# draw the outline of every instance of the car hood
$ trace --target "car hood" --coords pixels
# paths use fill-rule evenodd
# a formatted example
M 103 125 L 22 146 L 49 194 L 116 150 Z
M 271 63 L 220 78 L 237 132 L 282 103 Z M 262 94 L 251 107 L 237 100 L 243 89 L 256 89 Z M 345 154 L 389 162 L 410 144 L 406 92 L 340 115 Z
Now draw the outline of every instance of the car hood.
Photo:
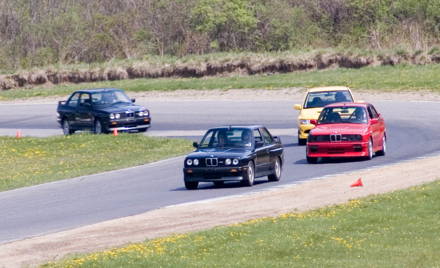
M 217 158 L 239 158 L 250 154 L 251 150 L 250 149 L 242 148 L 208 148 L 206 149 L 199 149 L 194 152 L 189 154 L 187 157 L 200 158 L 212 157 Z
M 107 113 L 121 113 L 129 111 L 134 112 L 138 112 L 143 110 L 147 110 L 143 107 L 138 105 L 132 105 L 122 104 L 120 105 L 111 106 L 103 107 L 96 107 L 95 110 Z
M 361 134 L 361 135 L 365 134 L 368 130 L 368 125 L 366 124 L 324 124 L 320 125 L 317 125 L 311 132 L 312 135 L 321 135 L 340 134 Z
M 318 119 L 318 118 L 320 114 L 323 109 L 323 107 L 319 108 L 312 108 L 302 109 L 299 115 L 299 119 Z

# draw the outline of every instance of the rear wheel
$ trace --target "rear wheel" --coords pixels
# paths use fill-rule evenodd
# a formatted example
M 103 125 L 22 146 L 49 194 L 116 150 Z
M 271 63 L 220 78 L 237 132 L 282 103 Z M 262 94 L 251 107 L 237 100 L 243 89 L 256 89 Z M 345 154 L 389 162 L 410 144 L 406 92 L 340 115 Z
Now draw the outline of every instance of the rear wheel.
M 191 190 L 197 189 L 198 187 L 199 182 L 197 181 L 186 181 L 184 182 L 185 184 L 186 189 Z
M 386 141 L 386 137 L 384 134 L 382 141 L 382 149 L 380 151 L 376 152 L 376 154 L 382 156 L 386 155 L 387 146 Z
M 268 178 L 269 181 L 279 181 L 281 177 L 281 170 L 282 172 L 281 162 L 279 157 L 278 156 L 274 164 L 274 169 L 273 174 L 269 175 Z
M 64 119 L 62 124 L 63 130 L 63 134 L 66 135 L 70 135 L 74 133 L 75 132 L 72 128 L 71 130 L 70 124 L 67 119 Z
M 307 156 L 306 159 L 307 157 L 307 162 L 311 164 L 315 164 L 318 163 L 318 158 L 316 157 L 311 157 Z
M 252 186 L 254 183 L 255 175 L 254 170 L 254 165 L 252 161 L 251 160 L 248 164 L 246 172 L 244 174 L 242 184 L 245 186 Z

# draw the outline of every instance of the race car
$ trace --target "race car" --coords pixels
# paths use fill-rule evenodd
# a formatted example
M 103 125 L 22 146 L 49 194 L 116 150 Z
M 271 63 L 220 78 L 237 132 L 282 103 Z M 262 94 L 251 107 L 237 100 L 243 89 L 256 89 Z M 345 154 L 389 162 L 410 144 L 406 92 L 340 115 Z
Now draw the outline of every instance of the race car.
M 353 102 L 354 100 L 351 91 L 348 87 L 339 86 L 335 86 L 331 87 L 319 87 L 308 89 L 303 105 L 297 104 L 293 108 L 300 111 L 297 119 L 298 137 L 298 145 L 305 145 L 307 141 L 308 134 L 315 126 L 309 121 L 318 119 L 318 117 L 322 110 L 324 106 L 334 103 L 345 102 Z
M 306 150 L 307 163 L 317 163 L 319 158 L 338 157 L 362 157 L 366 159 L 372 159 L 374 155 L 386 155 L 386 143 L 387 139 L 385 122 L 382 116 L 371 103 L 340 103 L 326 106 L 321 113 L 318 120 L 312 120 L 312 123 L 317 125 L 309 133 Z
M 239 182 L 245 186 L 253 186 L 255 178 L 267 176 L 269 181 L 279 181 L 281 177 L 282 166 L 284 161 L 283 152 L 283 147 L 279 138 L 271 135 L 265 126 L 227 126 L 223 127 L 213 128 L 207 131 L 200 143 L 194 143 L 195 151 L 191 153 L 185 158 L 183 171 L 185 188 L 190 189 L 197 189 L 199 182 L 211 182 L 220 187 L 224 182 L 231 181 Z

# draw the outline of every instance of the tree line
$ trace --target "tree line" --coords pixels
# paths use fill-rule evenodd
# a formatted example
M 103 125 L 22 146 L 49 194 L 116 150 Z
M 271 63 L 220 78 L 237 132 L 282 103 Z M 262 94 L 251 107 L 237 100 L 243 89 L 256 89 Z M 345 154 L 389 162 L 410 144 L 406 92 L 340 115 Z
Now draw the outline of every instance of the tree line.
M 13 0 L 0 0 L 0 70 L 10 70 L 55 64 L 90 63 L 107 61 L 111 59 L 138 59 L 150 55 L 168 55 L 179 56 L 217 52 L 237 52 L 241 51 L 264 52 L 336 47 L 340 48 L 383 49 L 400 48 L 414 50 L 425 50 L 438 44 L 440 31 L 440 0 Z

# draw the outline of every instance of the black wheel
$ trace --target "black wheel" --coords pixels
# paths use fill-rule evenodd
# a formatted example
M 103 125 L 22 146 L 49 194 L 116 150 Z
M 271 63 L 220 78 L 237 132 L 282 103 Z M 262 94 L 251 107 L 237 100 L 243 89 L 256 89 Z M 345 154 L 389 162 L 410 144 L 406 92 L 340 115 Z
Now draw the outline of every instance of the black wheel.
M 368 155 L 364 158 L 367 160 L 371 160 L 373 158 L 374 154 L 373 143 L 370 137 L 368 144 L 368 150 L 367 148 Z
M 66 135 L 70 135 L 74 133 L 75 132 L 70 126 L 70 124 L 67 119 L 65 119 L 62 124 L 63 130 L 63 134 Z
M 251 186 L 254 184 L 255 174 L 255 170 L 254 165 L 252 161 L 251 160 L 248 164 L 247 169 L 243 175 L 243 179 L 242 184 L 245 186 Z
M 139 131 L 137 132 L 143 133 L 147 131 L 149 129 L 147 128 L 141 128 L 137 130 Z
M 217 181 L 213 182 L 216 187 L 220 187 L 224 186 L 224 181 Z
M 100 120 L 98 119 L 96 119 L 94 123 L 93 133 L 94 132 L 96 134 L 101 134 L 105 133 L 105 131 Z
M 307 141 L 307 139 L 301 139 L 300 136 L 300 132 L 298 132 L 298 145 L 306 145 Z
M 376 152 L 376 155 L 382 156 L 386 155 L 387 147 L 386 135 L 384 135 L 382 141 L 382 149 L 380 151 Z
M 318 158 L 316 157 L 311 157 L 307 156 L 306 159 L 307 157 L 307 162 L 311 164 L 315 164 L 318 163 Z
M 282 167 L 281 162 L 279 157 L 278 156 L 274 163 L 274 168 L 273 166 L 274 171 L 273 174 L 269 175 L 268 178 L 269 181 L 279 181 L 281 177 L 282 169 Z
M 199 182 L 197 181 L 186 181 L 184 182 L 185 184 L 186 189 L 191 190 L 197 189 L 198 187 Z

